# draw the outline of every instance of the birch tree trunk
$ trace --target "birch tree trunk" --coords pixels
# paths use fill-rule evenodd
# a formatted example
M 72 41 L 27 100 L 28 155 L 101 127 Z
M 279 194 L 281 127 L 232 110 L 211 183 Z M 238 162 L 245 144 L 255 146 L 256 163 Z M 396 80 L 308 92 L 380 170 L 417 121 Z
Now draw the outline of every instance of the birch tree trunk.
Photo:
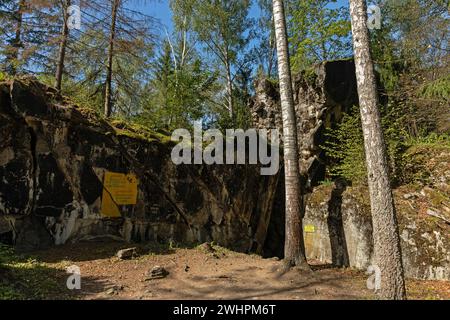
M 105 86 L 105 98 L 104 113 L 105 117 L 110 117 L 112 110 L 111 100 L 112 94 L 112 76 L 113 56 L 116 28 L 117 12 L 120 4 L 120 0 L 113 0 L 112 6 L 111 17 L 110 35 L 108 52 L 107 69 L 106 79 Z
M 283 141 L 285 173 L 286 211 L 285 231 L 286 236 L 285 241 L 285 262 L 287 266 L 299 266 L 306 269 L 310 269 L 306 260 L 303 233 L 301 207 L 301 195 L 299 164 L 299 158 L 297 138 L 296 116 L 295 115 L 293 94 L 289 55 L 286 24 L 283 0 L 273 0 L 273 11 L 277 51 L 280 89 L 283 125 Z
M 234 115 L 234 109 L 233 88 L 233 84 L 230 64 L 229 59 L 228 49 L 224 49 L 226 50 L 225 59 L 227 87 L 228 104 L 228 108 L 230 119 L 235 120 Z
M 369 34 L 367 26 L 367 9 L 365 0 L 350 0 L 350 9 L 358 90 L 365 148 L 373 228 L 375 262 L 381 272 L 381 285 L 380 296 L 384 299 L 405 299 L 406 296 L 399 233 L 389 176 L 386 148 L 382 130 L 380 113 L 378 107 L 378 98 L 373 64 L 370 51 Z
M 66 51 L 67 42 L 69 34 L 69 28 L 67 24 L 69 16 L 68 9 L 71 4 L 71 0 L 64 1 L 62 6 L 63 14 L 63 21 L 64 25 L 63 25 L 60 43 L 58 57 L 55 79 L 55 88 L 59 91 L 61 91 L 61 87 L 63 74 L 64 70 L 64 63 Z

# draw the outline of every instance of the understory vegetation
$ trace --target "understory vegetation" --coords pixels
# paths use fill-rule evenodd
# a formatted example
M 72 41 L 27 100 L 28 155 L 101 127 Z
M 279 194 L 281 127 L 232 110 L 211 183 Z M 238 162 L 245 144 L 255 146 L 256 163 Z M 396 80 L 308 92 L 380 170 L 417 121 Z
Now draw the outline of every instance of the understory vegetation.
M 382 9 L 383 25 L 381 29 L 371 31 L 371 48 L 378 78 L 379 100 L 384 136 L 386 143 L 391 174 L 392 184 L 397 185 L 410 182 L 403 170 L 410 160 L 407 150 L 422 145 L 433 147 L 450 146 L 450 104 L 449 95 L 450 89 L 449 74 L 450 70 L 448 48 L 448 35 L 449 17 L 445 10 L 445 1 L 405 1 L 401 2 L 387 1 L 375 1 Z M 331 163 L 328 173 L 328 177 L 342 177 L 354 183 L 366 183 L 366 174 L 364 148 L 359 108 L 355 107 L 343 115 L 341 123 L 327 130 L 324 146 Z
M 343 115 L 341 123 L 338 124 L 336 128 L 328 129 L 326 134 L 327 140 L 322 147 L 326 151 L 330 163 L 327 174 L 328 178 L 343 178 L 350 182 L 358 184 L 366 184 L 367 179 L 366 177 L 367 171 L 365 161 L 364 146 L 359 109 L 355 107 L 350 112 Z M 386 141 L 392 182 L 393 186 L 406 183 L 414 182 L 412 178 L 405 172 L 404 168 L 409 167 L 412 160 L 408 152 L 409 150 L 422 147 L 427 147 L 430 149 L 450 148 L 450 135 L 446 133 L 429 132 L 416 136 L 411 135 L 389 121 L 389 117 L 384 117 L 384 136 Z
M 64 289 L 63 285 L 67 276 L 63 268 L 50 267 L 43 263 L 28 255 L 17 254 L 12 247 L 0 244 L 0 300 L 11 299 L 47 299 L 56 298 L 63 299 L 68 296 L 68 291 Z

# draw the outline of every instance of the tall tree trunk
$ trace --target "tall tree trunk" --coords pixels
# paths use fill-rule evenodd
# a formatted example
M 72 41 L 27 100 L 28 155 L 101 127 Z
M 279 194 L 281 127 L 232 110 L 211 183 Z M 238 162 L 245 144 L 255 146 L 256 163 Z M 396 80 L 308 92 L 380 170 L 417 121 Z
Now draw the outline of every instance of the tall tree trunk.
M 113 56 L 116 27 L 117 12 L 120 4 L 120 0 L 113 0 L 111 15 L 110 35 L 108 52 L 107 69 L 105 88 L 105 98 L 104 113 L 105 117 L 111 117 L 112 107 L 111 101 L 112 95 L 112 76 Z
M 15 32 L 15 36 L 11 43 L 11 52 L 8 57 L 9 62 L 10 61 L 9 65 L 6 70 L 10 75 L 14 75 L 17 73 L 17 69 L 16 65 L 19 59 L 19 52 L 21 45 L 22 40 L 21 37 L 22 33 L 23 13 L 26 4 L 24 0 L 20 0 L 17 12 L 15 14 L 16 23 Z
M 71 4 L 71 0 L 65 0 L 62 5 L 63 15 L 63 25 L 60 43 L 58 57 L 56 72 L 55 79 L 55 88 L 59 91 L 61 91 L 62 78 L 64 69 L 64 65 L 66 50 L 67 42 L 69 34 L 69 30 L 68 23 L 69 14 L 68 9 Z
M 267 74 L 267 76 L 270 80 L 272 77 L 272 70 L 274 69 L 275 65 L 276 44 L 275 42 L 274 35 L 270 35 L 270 40 L 269 38 L 270 46 L 270 51 L 268 59 Z
M 273 10 L 277 50 L 281 101 L 283 124 L 283 134 L 285 173 L 286 211 L 286 216 L 285 261 L 288 266 L 299 266 L 305 268 L 309 268 L 306 260 L 303 233 L 301 209 L 302 205 L 299 166 L 299 158 L 297 138 L 296 115 L 295 115 L 293 94 L 288 45 L 286 23 L 284 11 L 284 4 L 282 0 L 273 0 Z
M 231 67 L 229 61 L 228 52 L 225 57 L 226 61 L 226 71 L 227 89 L 228 107 L 229 115 L 232 120 L 234 120 L 234 113 L 233 84 L 231 71 Z
M 367 26 L 367 9 L 365 0 L 350 0 L 350 8 L 355 60 L 361 116 L 365 148 L 373 228 L 375 261 L 381 272 L 381 289 L 380 294 L 383 299 L 405 299 L 406 296 L 399 233 L 389 176 L 386 148 L 382 130 L 380 113 L 378 107 L 378 99 L 373 64 L 370 51 L 369 34 Z

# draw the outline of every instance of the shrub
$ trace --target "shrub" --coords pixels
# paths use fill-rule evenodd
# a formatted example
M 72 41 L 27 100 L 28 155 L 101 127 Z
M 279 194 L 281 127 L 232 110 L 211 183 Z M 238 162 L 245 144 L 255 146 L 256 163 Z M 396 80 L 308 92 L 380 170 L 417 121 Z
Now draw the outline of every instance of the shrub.
M 361 122 L 357 107 L 353 107 L 349 114 L 344 114 L 341 123 L 335 128 L 327 129 L 325 134 L 326 138 L 326 143 L 321 147 L 325 150 L 331 165 L 329 166 L 328 173 L 331 177 L 341 177 L 353 182 L 362 183 L 366 178 L 366 173 L 364 147 Z
M 367 175 L 365 160 L 364 142 L 359 108 L 355 106 L 348 113 L 344 114 L 341 123 L 335 128 L 330 128 L 326 130 L 326 143 L 321 147 L 325 150 L 330 163 L 328 173 L 331 177 L 337 178 L 340 177 L 357 184 L 366 183 Z M 388 113 L 386 108 L 382 117 L 382 122 L 387 150 L 389 168 L 392 182 L 395 184 L 401 181 L 402 153 L 407 149 L 403 132 L 396 116 L 396 108 L 390 108 Z

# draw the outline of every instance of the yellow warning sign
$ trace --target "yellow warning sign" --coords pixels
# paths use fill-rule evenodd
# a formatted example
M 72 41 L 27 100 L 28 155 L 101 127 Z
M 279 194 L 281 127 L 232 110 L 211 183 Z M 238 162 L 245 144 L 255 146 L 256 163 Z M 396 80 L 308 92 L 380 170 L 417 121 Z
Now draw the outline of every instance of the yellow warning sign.
M 138 184 L 138 180 L 134 174 L 125 174 L 109 172 L 105 172 L 103 185 L 104 185 L 102 200 L 102 215 L 110 217 L 120 217 L 120 211 L 118 206 L 123 205 L 135 205 L 137 202 Z
M 113 200 L 108 192 L 104 189 L 103 191 L 102 200 L 101 214 L 104 216 L 109 217 L 121 217 L 121 216 L 119 208 Z
M 304 231 L 307 233 L 315 233 L 315 226 L 313 225 L 305 225 L 304 227 Z

